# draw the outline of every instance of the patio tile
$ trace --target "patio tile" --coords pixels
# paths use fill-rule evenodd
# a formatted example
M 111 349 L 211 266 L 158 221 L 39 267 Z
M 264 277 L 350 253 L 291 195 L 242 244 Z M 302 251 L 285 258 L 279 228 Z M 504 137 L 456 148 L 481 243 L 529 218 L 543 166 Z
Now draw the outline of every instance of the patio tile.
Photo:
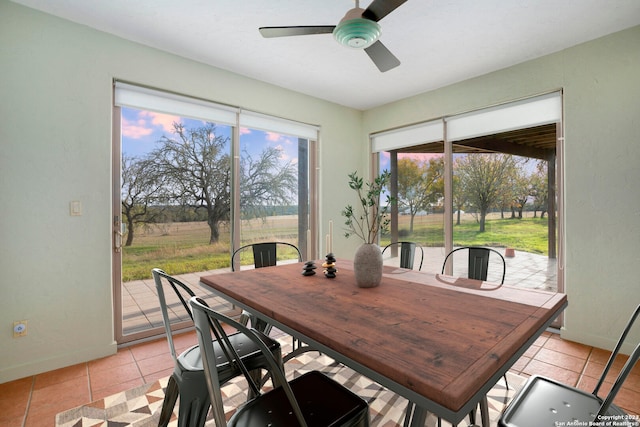
M 118 384 L 127 383 L 134 380 L 138 380 L 142 381 L 142 376 L 136 363 L 134 362 L 127 364 L 95 372 L 91 375 L 90 380 L 91 390 L 99 390 L 114 384 Z
M 586 359 L 589 355 L 591 351 L 591 347 L 581 344 L 557 338 L 553 338 L 546 341 L 545 348 L 553 350 L 573 356 L 583 358 L 581 359 Z
M 585 360 L 574 356 L 545 348 L 542 348 L 536 355 L 536 359 L 566 370 L 575 372 L 576 373 L 581 373 L 585 365 Z
M 556 380 L 573 386 L 578 383 L 580 376 L 578 372 L 571 371 L 553 364 L 534 359 L 528 364 L 522 372 L 528 375 L 540 375 L 553 378 Z
M 116 354 L 99 359 L 88 362 L 89 373 L 97 372 L 103 370 L 127 364 L 134 362 L 133 356 L 129 348 L 123 348 L 118 350 Z

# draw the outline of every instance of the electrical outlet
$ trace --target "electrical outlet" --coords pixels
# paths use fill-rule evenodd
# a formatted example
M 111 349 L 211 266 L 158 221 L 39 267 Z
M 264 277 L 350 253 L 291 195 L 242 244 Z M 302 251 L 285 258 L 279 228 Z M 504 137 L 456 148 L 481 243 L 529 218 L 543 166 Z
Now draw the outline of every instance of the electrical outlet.
M 22 337 L 27 335 L 27 320 L 20 320 L 22 321 L 17 321 L 13 322 L 13 337 L 15 338 Z

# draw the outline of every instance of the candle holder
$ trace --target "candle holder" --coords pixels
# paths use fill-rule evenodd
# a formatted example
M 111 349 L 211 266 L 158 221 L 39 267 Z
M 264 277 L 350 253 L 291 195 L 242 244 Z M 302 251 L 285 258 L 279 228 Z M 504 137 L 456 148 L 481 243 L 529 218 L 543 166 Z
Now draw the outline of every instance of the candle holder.
M 326 277 L 331 279 L 336 277 L 336 275 L 337 271 L 335 267 L 336 263 L 336 259 L 332 252 L 326 255 L 325 261 L 326 262 L 321 265 L 325 268 L 324 272 L 325 276 Z

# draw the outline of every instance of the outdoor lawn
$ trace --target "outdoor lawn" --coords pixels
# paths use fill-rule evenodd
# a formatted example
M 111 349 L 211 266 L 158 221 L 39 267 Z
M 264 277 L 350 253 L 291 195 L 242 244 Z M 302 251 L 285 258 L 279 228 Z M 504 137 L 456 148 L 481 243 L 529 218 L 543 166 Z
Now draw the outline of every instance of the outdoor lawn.
M 150 226 L 143 230 L 138 230 L 132 246 L 123 248 L 123 282 L 140 279 L 150 278 L 151 269 L 160 265 L 170 274 L 180 274 L 226 268 L 230 266 L 230 236 L 228 228 L 220 227 L 220 241 L 213 245 L 209 244 L 209 228 L 205 222 L 186 222 Z M 546 255 L 548 251 L 547 219 L 533 218 L 532 212 L 526 212 L 523 219 L 508 219 L 509 214 L 505 213 L 505 219 L 501 219 L 499 213 L 491 213 L 487 219 L 485 232 L 480 233 L 478 223 L 472 214 L 465 213 L 461 217 L 461 225 L 454 225 L 454 246 L 467 245 L 479 245 L 495 247 L 511 247 L 517 250 Z M 247 243 L 255 241 L 286 241 L 297 245 L 297 216 L 279 216 L 242 222 L 242 242 Z M 424 246 L 444 246 L 443 225 L 443 214 L 415 216 L 413 233 L 409 232 L 409 215 L 400 215 L 400 240 L 409 240 L 417 242 Z M 339 221 L 334 220 L 334 233 L 341 234 L 341 229 Z M 380 243 L 382 247 L 390 242 L 390 236 L 383 236 Z

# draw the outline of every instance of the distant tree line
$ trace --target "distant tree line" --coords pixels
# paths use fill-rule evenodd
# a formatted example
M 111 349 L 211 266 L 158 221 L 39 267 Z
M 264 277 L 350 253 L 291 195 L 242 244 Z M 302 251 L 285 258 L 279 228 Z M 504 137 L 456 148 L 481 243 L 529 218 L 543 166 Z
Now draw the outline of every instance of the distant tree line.
M 505 211 L 511 212 L 510 218 L 522 218 L 526 205 L 537 216 L 538 210 L 544 218 L 548 204 L 548 162 L 500 153 L 493 154 L 470 154 L 456 158 L 453 169 L 453 208 L 456 215 L 456 224 L 460 224 L 461 211 L 475 212 L 478 217 L 480 232 L 484 231 L 487 214 L 494 211 L 500 211 L 503 219 Z M 441 209 L 444 196 L 444 162 L 442 156 L 425 161 L 406 158 L 398 160 L 398 205 L 400 210 L 411 216 L 409 232 L 413 231 L 414 216 L 421 212 L 429 212 Z M 532 161 L 536 162 L 534 167 L 529 167 Z

